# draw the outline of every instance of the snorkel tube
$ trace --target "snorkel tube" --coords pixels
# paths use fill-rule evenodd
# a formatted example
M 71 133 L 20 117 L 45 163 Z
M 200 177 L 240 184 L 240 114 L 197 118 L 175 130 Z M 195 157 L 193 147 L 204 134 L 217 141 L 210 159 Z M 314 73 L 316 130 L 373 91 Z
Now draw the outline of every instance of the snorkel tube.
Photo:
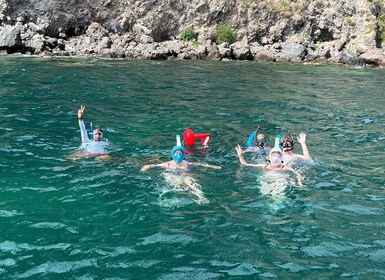
M 275 143 L 274 148 L 276 148 L 281 149 L 281 145 L 282 135 L 277 135 L 277 137 L 275 139 Z
M 176 135 L 176 145 L 179 146 L 183 146 L 181 144 L 181 140 L 180 135 Z
M 252 148 L 253 146 L 253 142 L 255 141 L 256 135 L 259 129 L 259 126 L 256 131 L 252 132 L 247 141 L 247 143 L 246 143 L 248 148 Z
M 260 126 L 258 126 L 256 130 L 251 133 L 246 143 L 248 149 L 249 148 L 253 148 L 254 146 L 254 142 L 256 142 L 257 136 L 258 131 L 260 130 Z M 267 149 L 261 149 L 257 151 L 252 151 L 253 153 L 258 154 L 264 154 L 268 153 L 269 150 Z
M 91 121 L 90 126 L 90 130 L 89 134 L 90 136 L 90 140 L 94 140 L 93 128 L 93 124 Z

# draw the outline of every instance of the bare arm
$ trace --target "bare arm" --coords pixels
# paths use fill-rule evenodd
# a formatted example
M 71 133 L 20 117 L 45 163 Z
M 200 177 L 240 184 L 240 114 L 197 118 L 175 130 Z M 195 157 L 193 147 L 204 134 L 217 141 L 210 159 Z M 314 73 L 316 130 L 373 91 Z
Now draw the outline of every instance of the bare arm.
M 243 153 L 252 152 L 256 152 L 260 151 L 260 148 L 258 147 L 252 147 L 248 148 L 241 152 Z
M 212 165 L 204 163 L 201 163 L 191 162 L 188 164 L 196 166 L 200 166 L 208 168 L 217 169 L 221 169 L 221 166 Z
M 78 111 L 78 115 L 79 125 L 81 132 L 81 137 L 82 143 L 85 143 L 90 141 L 88 137 L 88 134 L 83 121 L 83 115 L 85 107 L 86 106 L 81 105 L 80 109 Z
M 300 133 L 297 139 L 298 141 L 301 145 L 303 153 L 303 158 L 306 160 L 310 160 L 311 158 L 311 157 L 306 144 L 306 134 L 304 133 Z
M 289 166 L 285 166 L 285 170 L 291 171 L 292 172 L 296 175 L 297 181 L 299 187 L 303 187 L 302 180 L 303 180 L 303 176 L 297 171 L 291 167 Z
M 162 163 L 158 164 L 152 164 L 144 165 L 141 169 L 141 170 L 139 171 L 144 172 L 150 169 L 150 168 L 157 167 L 167 167 L 167 163 Z
M 262 164 L 253 164 L 247 163 L 243 157 L 242 153 L 242 149 L 240 145 L 238 144 L 235 148 L 236 151 L 241 164 L 243 165 L 250 166 L 261 167 L 264 165 Z

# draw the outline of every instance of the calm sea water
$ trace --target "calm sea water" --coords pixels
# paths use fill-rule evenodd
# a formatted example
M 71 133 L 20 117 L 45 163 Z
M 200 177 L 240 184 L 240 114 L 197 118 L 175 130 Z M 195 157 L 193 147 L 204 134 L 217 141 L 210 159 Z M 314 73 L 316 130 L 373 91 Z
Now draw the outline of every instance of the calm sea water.
M 0 278 L 5 279 L 203 279 L 385 279 L 385 270 L 384 109 L 385 69 L 239 62 L 165 61 L 116 61 L 102 60 L 7 58 L 2 57 L 0 64 Z M 266 180 L 266 175 L 256 168 L 240 166 L 234 150 L 236 143 L 244 145 L 249 135 L 259 124 L 271 143 L 277 134 L 306 132 L 309 151 L 314 159 L 310 163 L 298 162 L 295 166 L 305 177 L 303 189 L 298 188 L 288 179 Z M 205 202 L 200 204 L 193 191 L 178 189 L 175 182 L 183 175 L 167 174 L 156 168 L 144 173 L 139 170 L 145 164 L 169 160 L 176 134 L 182 134 L 187 127 L 192 127 L 196 133 L 212 133 L 210 148 L 202 151 L 199 144 L 186 156 L 189 161 L 221 165 L 221 171 L 195 167 L 189 176 L 200 185 Z M 76 151 L 81 144 L 76 112 L 81 103 L 86 106 L 84 118 L 87 125 L 92 122 L 105 128 L 105 136 L 111 144 L 112 161 L 102 162 L 89 158 L 76 161 L 67 160 L 66 156 Z M 255 161 L 250 155 L 246 155 L 247 161 Z M 297 142 L 295 152 L 302 152 Z M 271 192 L 271 185 L 280 190 Z

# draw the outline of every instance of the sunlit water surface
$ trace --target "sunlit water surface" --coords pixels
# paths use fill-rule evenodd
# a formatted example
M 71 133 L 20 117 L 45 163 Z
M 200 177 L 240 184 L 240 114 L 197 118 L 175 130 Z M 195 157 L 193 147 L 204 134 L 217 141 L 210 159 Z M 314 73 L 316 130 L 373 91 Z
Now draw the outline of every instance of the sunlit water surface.
M 174 61 L 170 62 L 57 59 L 0 58 L 0 195 L 0 278 L 5 279 L 272 279 L 385 279 L 384 101 L 385 73 L 383 69 L 230 62 Z M 249 134 L 259 125 L 272 145 L 275 135 L 290 132 L 296 137 L 300 132 L 306 132 L 308 147 L 313 158 L 309 163 L 299 162 L 293 166 L 305 176 L 304 188 L 298 188 L 293 178 L 265 174 L 257 168 L 240 166 L 234 148 L 238 142 L 244 147 Z M 221 170 L 194 167 L 189 174 L 170 174 L 156 168 L 140 173 L 142 165 L 169 160 L 176 134 L 182 134 L 187 127 L 192 127 L 196 133 L 212 133 L 209 149 L 202 150 L 199 143 L 187 154 L 187 161 L 221 165 Z M 65 158 L 80 147 L 80 135 L 77 120 L 77 110 L 81 103 L 86 106 L 84 118 L 87 125 L 91 122 L 102 126 L 110 143 L 111 161 L 105 162 L 89 158 L 72 161 Z M 177 185 L 181 176 L 190 176 L 198 188 L 195 192 Z M 296 142 L 295 151 L 301 153 L 300 145 Z M 253 156 L 245 155 L 248 161 L 254 162 Z

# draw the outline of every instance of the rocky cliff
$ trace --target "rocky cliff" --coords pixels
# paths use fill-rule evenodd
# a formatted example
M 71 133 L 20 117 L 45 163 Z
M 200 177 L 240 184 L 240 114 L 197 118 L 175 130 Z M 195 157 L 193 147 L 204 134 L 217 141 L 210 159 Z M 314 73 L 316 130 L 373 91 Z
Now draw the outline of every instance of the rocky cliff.
M 385 65 L 385 0 L 299 0 L 295 1 L 285 0 L 146 0 L 142 1 L 126 0 L 87 0 L 81 1 L 69 0 L 65 1 L 51 0 L 0 0 L 0 53 L 5 54 L 17 52 L 41 55 L 81 55 L 123 58 L 164 59 L 227 59 L 283 61 Z M 234 42 L 218 42 L 218 26 L 229 26 L 235 38 Z M 181 34 L 188 29 L 195 35 L 193 40 L 181 40 Z

